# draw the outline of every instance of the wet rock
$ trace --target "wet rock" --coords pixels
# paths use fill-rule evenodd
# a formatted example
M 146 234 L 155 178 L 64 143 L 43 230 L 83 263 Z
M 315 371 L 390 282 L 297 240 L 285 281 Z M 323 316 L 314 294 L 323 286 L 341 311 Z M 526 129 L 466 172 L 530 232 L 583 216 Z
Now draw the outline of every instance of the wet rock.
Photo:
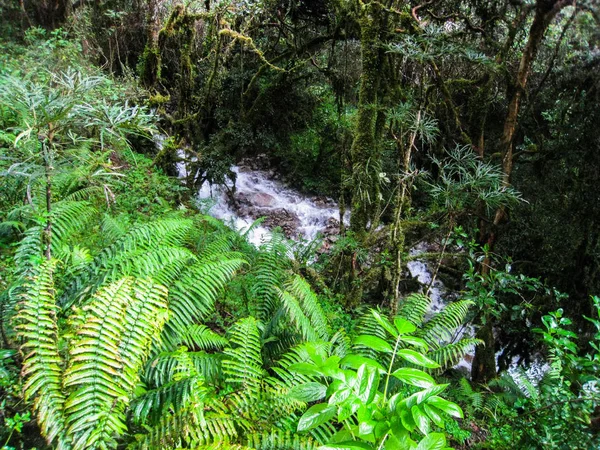
M 287 238 L 298 237 L 298 229 L 301 223 L 300 220 L 296 214 L 283 208 L 279 209 L 273 209 L 262 212 L 259 216 L 266 216 L 266 220 L 262 223 L 265 227 L 271 228 L 280 227 Z
M 323 237 L 323 243 L 321 247 L 318 251 L 319 254 L 329 253 L 329 252 L 337 241 L 339 237 L 340 231 L 340 224 L 338 220 L 332 217 L 328 219 L 326 226 L 322 231 Z
M 273 206 L 276 200 L 272 195 L 265 193 L 257 193 L 249 196 L 250 203 L 257 207 L 261 208 Z

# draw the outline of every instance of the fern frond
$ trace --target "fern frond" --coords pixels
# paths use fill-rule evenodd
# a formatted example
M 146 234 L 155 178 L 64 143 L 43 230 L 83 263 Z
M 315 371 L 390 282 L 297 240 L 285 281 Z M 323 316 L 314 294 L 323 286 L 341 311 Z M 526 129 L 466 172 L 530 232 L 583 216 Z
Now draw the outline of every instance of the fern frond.
M 62 390 L 62 362 L 58 348 L 58 330 L 56 320 L 57 307 L 55 303 L 53 275 L 55 261 L 44 261 L 41 265 L 37 266 L 26 282 L 19 306 L 17 331 L 24 342 L 21 348 L 24 358 L 22 373 L 25 380 L 24 391 L 26 401 L 34 398 L 34 408 L 42 433 L 50 443 L 57 437 L 65 432 L 65 418 L 63 414 L 63 408 L 66 400 Z
M 226 377 L 226 382 L 231 383 L 235 386 L 240 386 L 250 392 L 258 392 L 263 375 L 261 351 L 260 328 L 260 323 L 252 317 L 248 317 L 240 320 L 233 325 L 229 332 L 229 341 L 232 346 L 224 351 L 227 356 L 223 363 L 223 370 Z
M 102 236 L 105 242 L 112 243 L 121 237 L 126 233 L 129 226 L 126 220 L 123 216 L 115 217 L 105 213 L 102 223 L 101 227 L 102 231 Z
M 202 377 L 197 376 L 189 377 L 178 379 L 162 385 L 158 388 L 147 391 L 133 402 L 132 406 L 132 410 L 134 421 L 141 424 L 153 423 L 157 421 L 170 410 L 178 411 L 186 407 L 189 403 L 199 397 L 199 393 L 203 387 Z
M 222 350 L 228 343 L 227 339 L 214 332 L 204 325 L 193 324 L 186 329 L 179 337 L 181 344 L 193 349 L 206 351 L 213 350 Z
M 81 188 L 74 191 L 63 197 L 61 201 L 66 201 L 70 202 L 75 201 L 86 201 L 91 199 L 100 197 L 103 193 L 103 189 L 98 186 L 90 186 Z
M 68 429 L 66 435 L 71 438 L 74 449 L 116 447 L 116 438 L 126 431 L 124 412 L 139 377 L 140 370 L 148 354 L 151 342 L 158 336 L 166 317 L 166 288 L 149 280 L 135 280 L 131 278 L 125 278 L 98 291 L 91 303 L 84 307 L 85 319 L 77 332 L 72 348 L 70 365 L 65 373 L 64 387 L 72 391 L 64 406 Z
M 439 312 L 434 315 L 416 334 L 419 337 L 423 338 L 432 349 L 437 349 L 445 343 L 451 342 L 453 336 L 456 331 L 464 322 L 467 316 L 469 309 L 474 303 L 468 300 L 453 302 L 447 305 Z
M 64 200 L 54 204 L 52 210 L 52 247 L 53 251 L 61 245 L 64 245 L 71 236 L 76 232 L 84 228 L 88 222 L 98 211 L 87 201 L 64 201 Z
M 459 341 L 454 343 L 444 345 L 428 353 L 426 356 L 432 359 L 440 365 L 440 370 L 457 365 L 463 357 L 471 351 L 476 345 L 483 345 L 483 341 L 479 339 L 469 338 L 464 338 Z
M 323 340 L 328 340 L 330 332 L 326 315 L 323 311 L 318 299 L 308 282 L 298 275 L 295 275 L 285 286 L 288 291 L 296 298 L 301 306 L 304 313 L 309 319 L 313 329 L 318 337 Z
M 187 219 L 174 218 L 168 219 L 157 220 L 135 226 L 119 238 L 113 244 L 102 251 L 95 261 L 95 267 L 101 267 L 106 265 L 117 256 L 125 252 L 132 252 L 138 249 L 152 249 L 159 246 L 168 247 L 178 247 L 183 244 L 192 226 L 193 222 Z
M 398 316 L 408 320 L 418 327 L 422 324 L 425 316 L 429 310 L 431 303 L 431 299 L 423 294 L 413 293 L 408 296 L 402 301 L 397 313 Z
M 315 450 L 320 445 L 308 436 L 301 436 L 295 433 L 288 431 L 273 430 L 272 432 L 257 433 L 249 435 L 247 439 L 247 446 L 257 450 L 278 450 L 282 449 L 291 450 Z
M 351 353 L 352 349 L 352 343 L 350 338 L 347 334 L 345 329 L 340 329 L 331 337 L 330 342 L 333 350 L 332 353 L 342 358 Z
M 186 348 L 181 348 L 173 352 L 166 352 L 156 355 L 148 364 L 144 378 L 145 382 L 154 386 L 162 386 L 177 377 L 180 372 L 181 354 L 185 352 L 185 356 L 191 363 L 195 372 L 203 377 L 206 383 L 216 384 L 220 379 L 222 374 L 221 363 L 222 353 L 188 352 Z
M 190 230 L 192 221 L 180 219 L 164 219 L 136 226 L 120 237 L 111 245 L 103 250 L 86 269 L 74 279 L 59 300 L 64 308 L 81 302 L 103 284 L 120 278 L 130 273 L 144 277 L 151 272 L 159 272 L 171 263 L 178 259 L 184 258 L 190 253 L 180 248 Z M 145 252 L 148 260 L 139 257 Z M 159 251 L 166 248 L 179 249 Z
M 275 311 L 279 308 L 280 303 L 277 289 L 282 287 L 283 283 L 288 276 L 287 270 L 289 265 L 289 257 L 288 259 L 289 245 L 285 238 L 277 233 L 274 233 L 269 240 L 261 246 L 261 250 L 256 260 L 252 265 L 252 273 L 254 276 L 254 282 L 250 289 L 253 297 L 257 302 L 256 306 L 259 320 L 266 322 L 272 318 Z
M 15 252 L 14 261 L 17 273 L 26 276 L 30 270 L 40 262 L 42 258 L 42 226 L 35 226 L 30 228 L 24 233 L 24 237 L 19 243 Z
M 185 333 L 189 326 L 195 324 L 208 315 L 213 309 L 215 300 L 225 285 L 233 275 L 247 261 L 240 259 L 229 259 L 226 254 L 221 259 L 208 262 L 198 262 L 183 273 L 171 288 L 169 301 L 170 305 L 171 316 L 165 328 L 165 341 L 173 343 L 176 335 Z
M 297 299 L 288 292 L 277 289 L 280 300 L 286 312 L 286 316 L 306 341 L 312 341 L 317 340 L 317 334 L 308 317 L 304 313 Z
M 168 411 L 163 415 L 158 423 L 151 427 L 147 434 L 136 436 L 137 442 L 129 446 L 130 449 L 171 449 L 183 446 L 187 448 L 197 448 L 217 443 L 225 445 L 238 435 L 234 425 L 235 420 L 224 412 L 213 399 L 196 398 L 194 402 L 190 402 L 186 407 L 173 412 Z

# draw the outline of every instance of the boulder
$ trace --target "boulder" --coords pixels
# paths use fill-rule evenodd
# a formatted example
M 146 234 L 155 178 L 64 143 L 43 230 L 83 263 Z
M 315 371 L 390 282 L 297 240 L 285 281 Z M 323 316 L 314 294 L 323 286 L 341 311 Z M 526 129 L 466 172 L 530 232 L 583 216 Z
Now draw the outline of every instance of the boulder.
M 274 205 L 276 199 L 272 195 L 265 193 L 256 193 L 248 196 L 251 204 L 256 207 L 261 208 L 269 207 Z

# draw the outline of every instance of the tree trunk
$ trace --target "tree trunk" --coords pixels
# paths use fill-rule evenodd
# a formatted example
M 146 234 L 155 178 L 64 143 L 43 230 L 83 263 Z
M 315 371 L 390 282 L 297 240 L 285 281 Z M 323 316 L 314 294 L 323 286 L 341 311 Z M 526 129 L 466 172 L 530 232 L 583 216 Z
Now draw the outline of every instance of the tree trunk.
M 361 29 L 361 55 L 362 71 L 360 82 L 359 100 L 357 113 L 355 135 L 350 151 L 352 166 L 352 183 L 351 218 L 350 229 L 360 237 L 366 233 L 368 223 L 374 219 L 372 212 L 378 210 L 379 198 L 379 187 L 378 180 L 374 177 L 373 168 L 378 167 L 380 156 L 376 134 L 378 102 L 378 94 L 381 72 L 380 25 L 380 8 L 372 3 L 366 3 L 363 7 L 359 21 Z
M 529 31 L 528 39 L 521 58 L 516 77 L 512 86 L 512 92 L 504 124 L 503 133 L 500 145 L 502 156 L 503 186 L 509 186 L 513 168 L 513 147 L 520 105 L 535 58 L 548 26 L 559 11 L 568 6 L 573 4 L 573 0 L 537 0 L 535 7 L 534 18 Z M 486 324 L 478 333 L 478 337 L 484 341 L 485 347 L 481 346 L 477 347 L 472 368 L 472 379 L 477 382 L 486 382 L 496 375 L 496 369 L 494 353 L 495 343 L 493 333 L 493 326 L 490 313 L 485 311 Z M 487 230 L 482 227 L 481 242 L 488 245 L 488 254 L 492 254 L 498 235 L 498 226 L 506 217 L 506 209 L 502 207 L 496 211 L 493 221 Z M 481 267 L 482 273 L 487 274 L 490 269 L 491 261 L 487 256 Z

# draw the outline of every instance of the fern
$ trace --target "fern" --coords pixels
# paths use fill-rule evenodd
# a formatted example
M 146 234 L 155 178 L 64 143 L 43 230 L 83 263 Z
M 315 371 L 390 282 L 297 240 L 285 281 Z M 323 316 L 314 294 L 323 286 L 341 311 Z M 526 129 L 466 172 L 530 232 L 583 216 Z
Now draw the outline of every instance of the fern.
M 180 343 L 187 346 L 189 348 L 193 348 L 199 350 L 222 350 L 227 345 L 228 340 L 214 332 L 204 325 L 193 324 L 187 328 L 184 332 L 179 335 Z
M 65 413 L 67 424 L 67 435 L 71 437 L 74 449 L 116 447 L 116 438 L 126 431 L 124 410 L 139 378 L 139 372 L 147 356 L 151 342 L 155 339 L 165 319 L 167 293 L 165 288 L 148 280 L 135 281 L 131 278 L 125 278 L 99 291 L 89 305 L 84 308 L 86 319 L 78 330 L 72 347 L 70 364 L 65 373 L 64 386 L 72 392 L 65 404 Z
M 417 293 L 413 293 L 408 296 L 401 304 L 398 310 L 397 315 L 408 320 L 417 326 L 421 325 L 431 305 L 431 299 L 427 296 Z
M 456 331 L 464 322 L 467 316 L 469 309 L 474 303 L 468 300 L 464 300 L 446 304 L 442 310 L 437 313 L 428 321 L 423 325 L 421 329 L 416 335 L 423 338 L 431 348 L 437 349 L 442 345 L 451 341 Z
M 280 300 L 286 313 L 286 317 L 292 322 L 299 331 L 304 339 L 308 341 L 313 341 L 317 339 L 317 335 L 308 317 L 304 313 L 297 299 L 288 292 L 285 292 L 278 289 L 277 290 Z
M 198 393 L 203 387 L 202 378 L 196 375 L 188 377 L 180 378 L 162 385 L 158 388 L 145 392 L 140 398 L 136 399 L 132 407 L 132 412 L 136 422 L 143 424 L 148 423 L 154 423 L 170 410 L 178 411 L 183 409 L 192 401 L 198 398 Z
M 304 314 L 309 318 L 310 324 L 316 335 L 319 339 L 328 340 L 330 332 L 327 319 L 315 294 L 309 284 L 302 277 L 295 275 L 285 286 L 287 289 L 298 301 Z
M 317 448 L 318 444 L 311 437 L 299 435 L 288 431 L 286 432 L 275 430 L 270 432 L 250 434 L 248 437 L 246 445 L 251 448 L 259 450 L 278 450 L 282 449 L 293 450 L 312 450 Z
M 52 210 L 51 216 L 52 222 L 52 241 L 53 251 L 59 246 L 64 243 L 76 232 L 84 228 L 88 222 L 97 212 L 88 201 L 64 201 L 64 200 L 54 204 Z
M 232 345 L 223 352 L 228 356 L 223 362 L 223 370 L 226 377 L 225 381 L 253 393 L 257 393 L 263 376 L 261 350 L 260 329 L 260 323 L 252 317 L 248 317 L 239 321 L 233 326 L 229 332 L 230 336 L 229 340 Z
M 187 270 L 180 277 L 171 288 L 169 301 L 170 305 L 171 317 L 165 329 L 165 341 L 171 344 L 178 339 L 177 336 L 185 333 L 188 328 L 207 316 L 212 310 L 216 299 L 221 290 L 234 274 L 246 262 L 241 259 L 229 259 L 226 255 L 217 260 L 206 262 L 199 262 Z
M 472 351 L 475 346 L 484 344 L 480 339 L 468 338 L 464 338 L 457 342 L 440 346 L 426 355 L 439 364 L 441 368 L 453 367 L 458 364 L 465 355 Z
M 24 342 L 21 349 L 24 359 L 22 374 L 25 380 L 24 391 L 26 400 L 34 400 L 33 404 L 43 436 L 50 442 L 65 432 L 65 419 L 63 410 L 66 399 L 62 391 L 62 363 L 58 348 L 58 331 L 56 321 L 56 315 L 57 307 L 55 303 L 53 275 L 55 265 L 55 261 L 45 261 L 37 267 L 27 279 L 19 306 L 19 312 L 17 318 L 19 324 L 17 328 L 19 336 Z
M 184 347 L 172 352 L 166 352 L 160 353 L 152 358 L 149 363 L 143 378 L 146 383 L 155 386 L 161 386 L 169 382 L 175 378 L 180 369 L 182 353 L 189 359 L 195 370 L 208 383 L 216 384 L 220 379 L 222 374 L 221 365 L 222 353 L 217 353 L 211 354 L 204 352 L 190 352 Z

